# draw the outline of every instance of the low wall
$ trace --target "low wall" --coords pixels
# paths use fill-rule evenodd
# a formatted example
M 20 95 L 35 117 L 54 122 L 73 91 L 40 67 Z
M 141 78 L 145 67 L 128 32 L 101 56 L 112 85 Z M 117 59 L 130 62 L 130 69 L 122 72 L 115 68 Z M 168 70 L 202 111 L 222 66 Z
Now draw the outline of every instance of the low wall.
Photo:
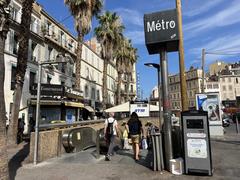
M 57 129 L 53 129 L 39 132 L 39 136 L 38 157 L 38 162 L 41 162 L 46 160 L 52 158 L 60 156 L 66 152 L 63 146 L 62 141 L 62 134 L 66 131 L 68 131 L 72 129 L 83 127 L 91 127 L 96 130 L 100 129 L 104 127 L 104 123 L 102 122 L 103 123 L 94 124 L 83 126 L 79 126 L 71 128 Z M 30 152 L 27 161 L 29 163 L 33 162 L 34 150 L 35 136 L 35 132 L 31 132 L 30 143 Z M 143 126 L 148 122 L 146 121 L 150 121 L 157 126 L 159 125 L 159 119 L 156 117 L 151 117 L 147 118 L 140 118 L 141 122 L 142 122 Z M 123 126 L 121 126 L 123 121 L 128 121 L 129 117 L 118 121 L 119 127 L 121 131 L 123 130 Z

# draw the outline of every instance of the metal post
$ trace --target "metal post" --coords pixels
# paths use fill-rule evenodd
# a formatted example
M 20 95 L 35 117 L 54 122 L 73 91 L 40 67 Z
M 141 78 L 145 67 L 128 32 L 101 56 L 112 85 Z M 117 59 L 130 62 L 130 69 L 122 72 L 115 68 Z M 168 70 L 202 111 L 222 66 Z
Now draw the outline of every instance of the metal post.
M 160 85 L 160 65 L 158 69 L 157 67 L 158 75 L 158 90 L 159 104 L 159 127 L 160 133 L 162 131 L 162 127 L 161 116 L 161 101 L 160 96 L 161 98 Z
M 204 69 L 205 63 L 205 49 L 202 49 L 202 79 L 201 88 L 201 92 L 204 93 L 204 85 L 205 73 Z
M 38 68 L 38 78 L 37 95 L 37 100 L 36 111 L 36 115 L 35 132 L 35 138 L 34 155 L 34 165 L 36 165 L 38 160 L 38 148 L 39 132 L 39 125 L 40 109 L 40 104 L 41 88 L 41 83 L 42 69 L 42 65 L 43 64 L 39 63 Z
M 163 107 L 163 112 L 164 122 L 163 126 L 164 138 L 164 144 L 165 152 L 166 166 L 165 166 L 168 171 L 170 171 L 170 163 L 169 161 L 173 158 L 172 147 L 171 122 L 171 115 L 170 104 L 168 80 L 168 69 L 167 56 L 166 49 L 164 48 L 162 48 L 160 52 L 161 73 L 162 83 L 162 89 Z
M 187 87 L 185 73 L 184 56 L 183 40 L 182 25 L 182 19 L 181 4 L 181 0 L 176 0 L 176 6 L 178 18 L 178 23 L 179 23 L 178 27 L 179 35 L 179 57 L 180 75 L 180 82 L 181 94 L 182 110 L 184 111 L 188 110 L 188 102 L 187 91 Z

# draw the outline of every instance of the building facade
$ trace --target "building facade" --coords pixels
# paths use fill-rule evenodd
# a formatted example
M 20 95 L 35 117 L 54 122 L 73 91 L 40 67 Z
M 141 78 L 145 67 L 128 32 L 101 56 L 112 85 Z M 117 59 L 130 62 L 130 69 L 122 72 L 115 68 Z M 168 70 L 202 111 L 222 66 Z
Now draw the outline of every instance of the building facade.
M 50 91 L 56 90 L 63 93 L 49 92 L 50 95 L 42 93 L 41 108 L 41 114 L 42 122 L 48 123 L 54 120 L 66 120 L 70 118 L 73 121 L 77 121 L 83 115 L 85 110 L 92 112 L 96 110 L 100 112 L 102 105 L 102 96 L 103 60 L 101 57 L 99 48 L 93 48 L 88 43 L 83 43 L 82 55 L 81 82 L 81 90 L 75 90 L 75 62 L 76 56 L 77 40 L 69 31 L 46 12 L 39 3 L 34 3 L 30 29 L 31 33 L 29 43 L 27 66 L 21 100 L 19 116 L 25 120 L 25 131 L 29 131 L 29 120 L 35 119 L 36 103 L 36 84 L 38 80 L 38 71 L 39 63 L 47 61 L 52 62 L 56 61 L 59 57 L 63 58 L 68 63 L 62 63 L 54 65 L 47 65 L 42 67 L 42 72 L 41 77 L 42 87 Z M 8 120 L 10 119 L 13 100 L 13 89 L 14 91 L 18 46 L 18 42 L 21 36 L 19 32 L 21 20 L 22 9 L 20 1 L 16 0 L 12 0 L 10 4 L 11 10 L 10 16 L 11 20 L 10 26 L 5 45 L 5 78 L 4 85 L 6 109 Z M 109 64 L 107 72 L 108 76 L 107 80 L 108 90 L 108 102 L 109 106 L 115 105 L 115 97 L 117 74 L 114 64 Z

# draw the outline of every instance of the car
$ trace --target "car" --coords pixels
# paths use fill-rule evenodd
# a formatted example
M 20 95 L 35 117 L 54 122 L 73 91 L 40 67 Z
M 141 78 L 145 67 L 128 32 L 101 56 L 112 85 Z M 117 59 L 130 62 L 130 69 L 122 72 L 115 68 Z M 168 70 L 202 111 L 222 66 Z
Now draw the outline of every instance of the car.
M 223 122 L 223 127 L 228 127 L 229 126 L 231 121 L 232 121 L 230 118 L 226 118 L 222 120 Z

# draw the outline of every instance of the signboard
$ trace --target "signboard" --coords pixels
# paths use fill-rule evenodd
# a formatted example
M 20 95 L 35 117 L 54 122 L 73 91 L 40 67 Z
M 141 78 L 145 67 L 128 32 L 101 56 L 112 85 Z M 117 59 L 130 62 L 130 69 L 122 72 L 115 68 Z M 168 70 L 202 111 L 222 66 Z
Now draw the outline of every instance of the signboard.
M 217 93 L 206 93 L 204 94 L 196 94 L 196 102 L 197 110 L 203 110 L 208 112 L 208 119 L 211 125 L 212 124 L 222 124 L 221 117 L 220 108 L 220 103 L 219 94 Z
M 207 144 L 205 139 L 188 139 L 187 141 L 187 145 L 188 157 L 191 158 L 207 158 Z
M 144 23 L 145 41 L 149 54 L 156 54 L 160 52 L 160 48 L 164 46 L 165 47 L 167 52 L 178 51 L 178 42 L 179 38 L 178 27 L 177 13 L 176 9 L 172 9 L 174 10 L 160 11 L 162 12 L 156 12 L 144 15 Z
M 60 85 L 52 84 L 41 84 L 41 95 L 57 96 L 63 96 L 64 94 L 64 86 Z M 33 95 L 37 95 L 37 84 L 35 84 L 32 86 L 31 93 Z
M 148 103 L 139 101 L 140 102 L 131 102 L 130 105 L 130 115 L 132 112 L 136 112 L 139 117 L 149 117 L 149 115 L 150 107 Z

